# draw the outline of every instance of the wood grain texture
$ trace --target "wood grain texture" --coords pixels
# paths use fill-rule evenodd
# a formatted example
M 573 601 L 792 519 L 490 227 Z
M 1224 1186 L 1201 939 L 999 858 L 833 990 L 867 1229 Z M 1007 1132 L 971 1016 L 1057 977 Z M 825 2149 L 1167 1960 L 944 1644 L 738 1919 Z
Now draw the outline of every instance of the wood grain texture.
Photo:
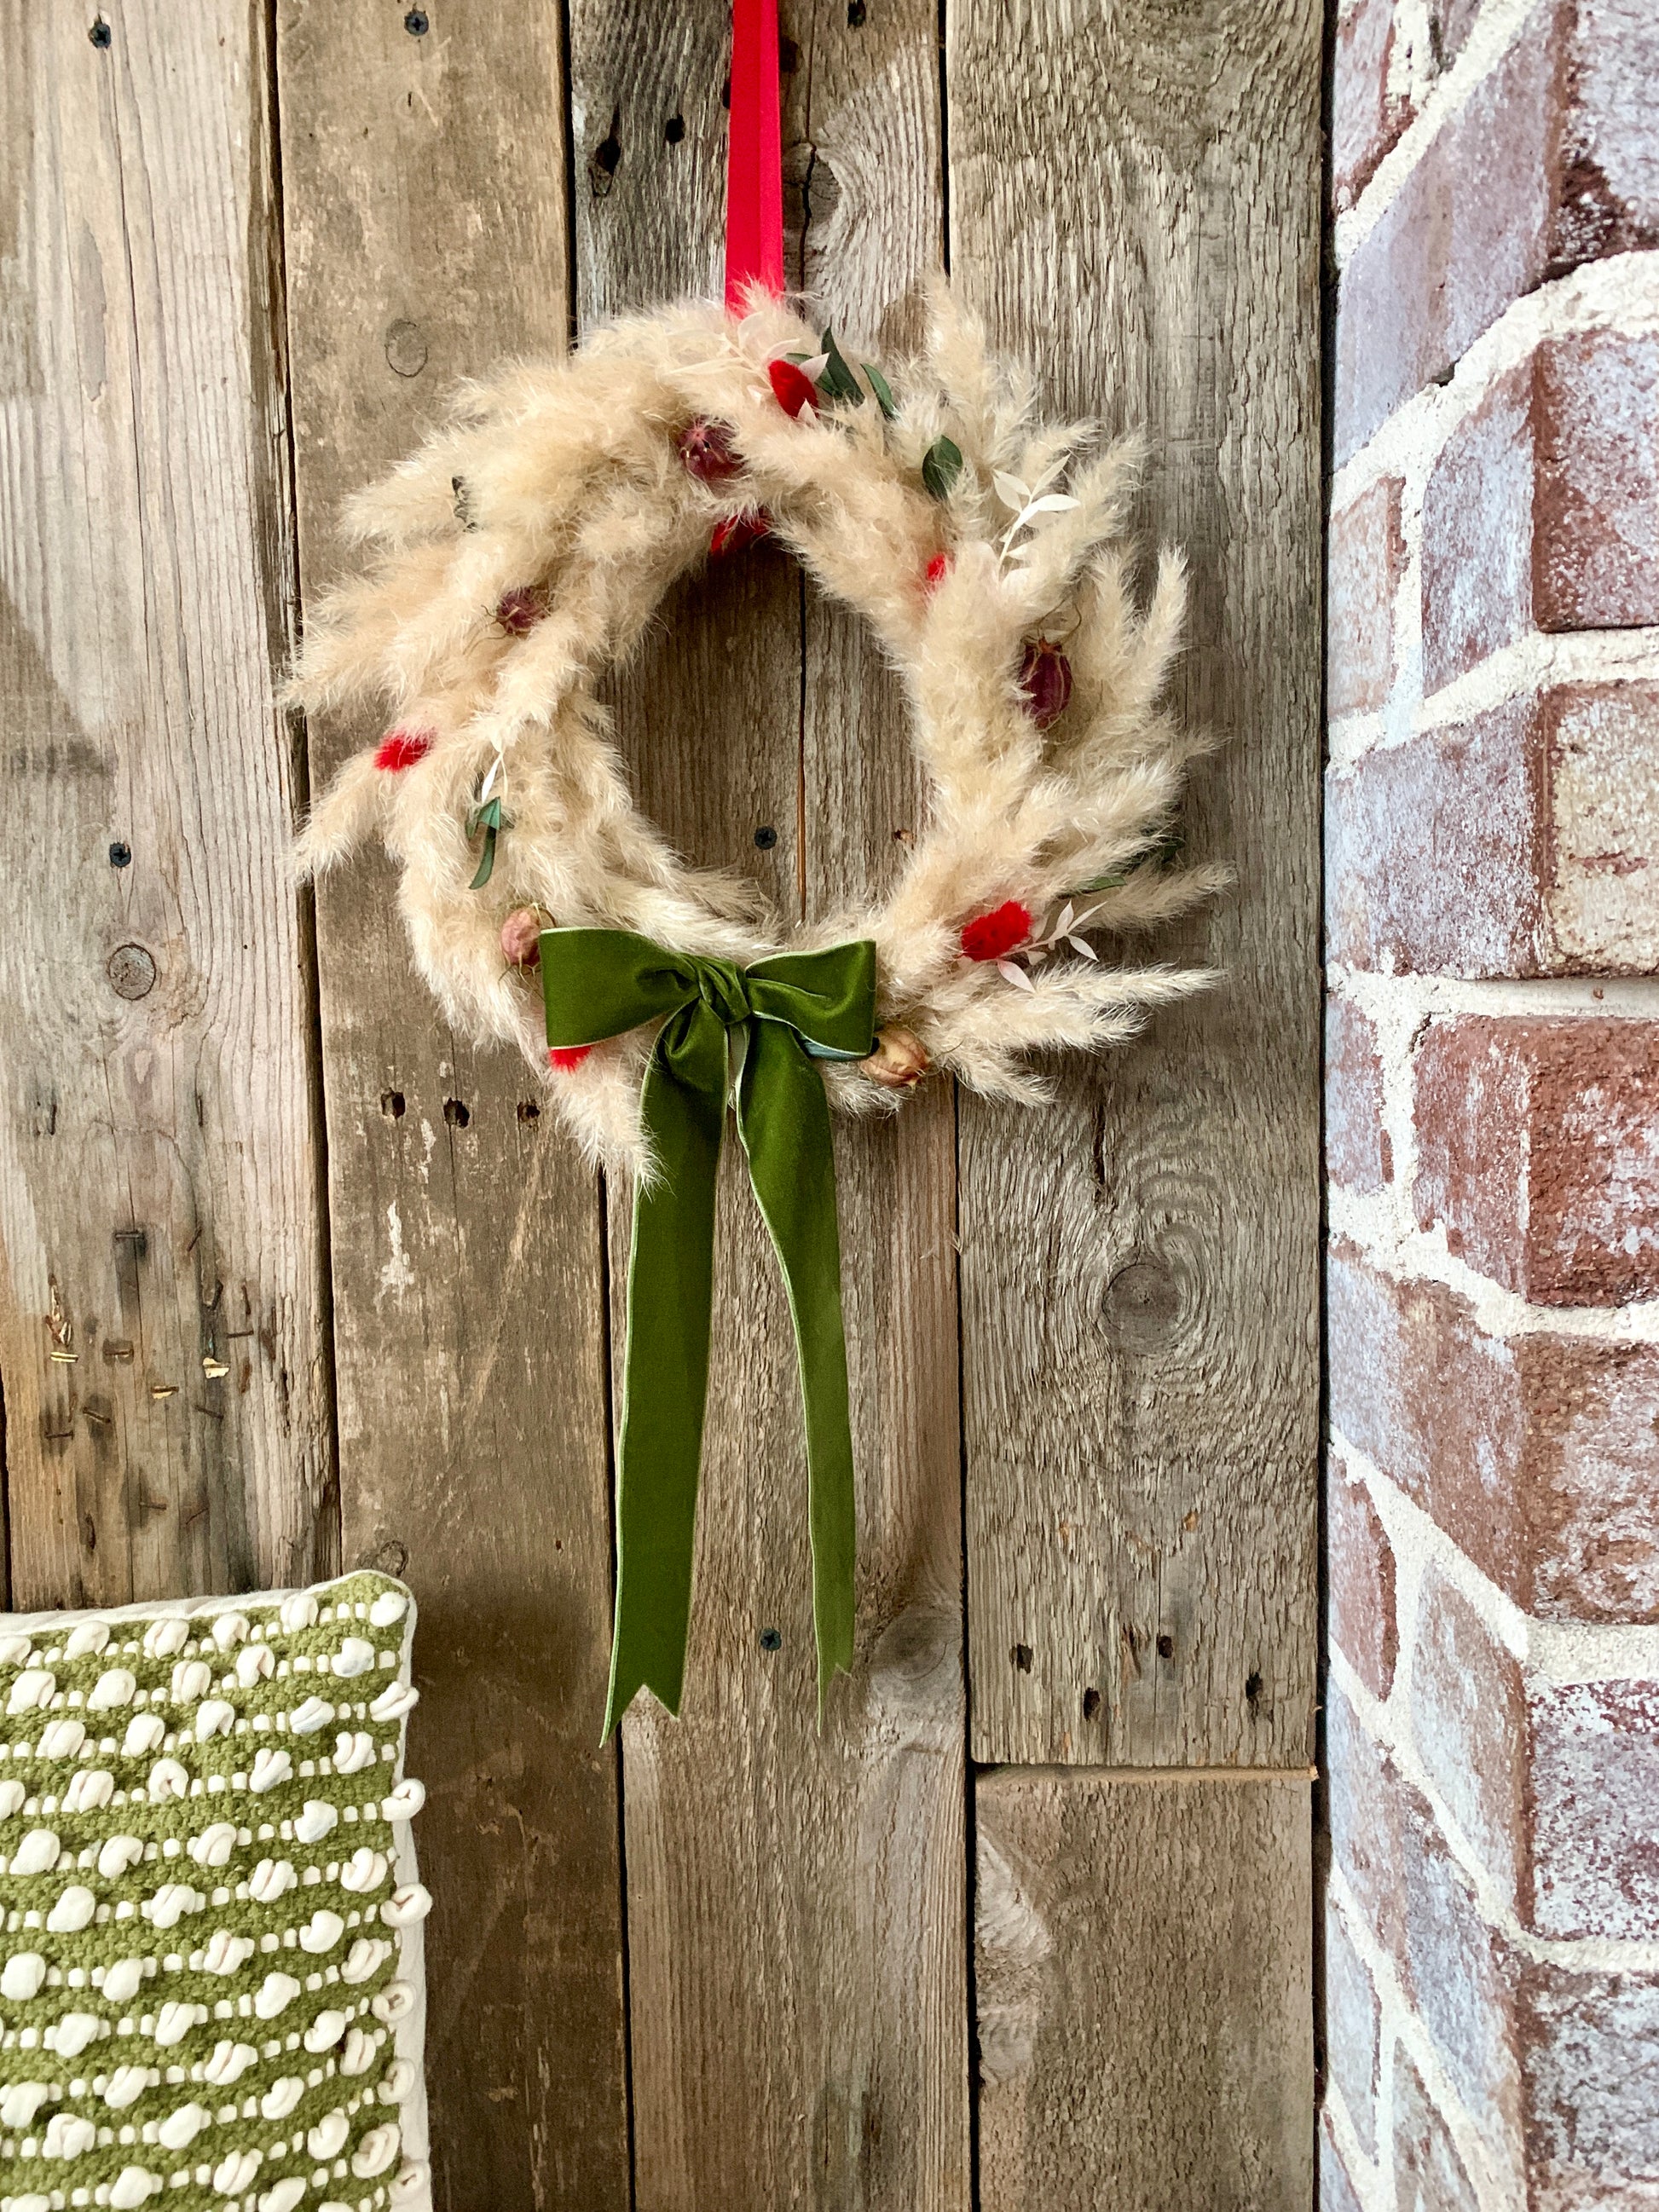
M 1309 1759 L 1316 1644 L 1319 635 L 1318 253 L 1320 9 L 1310 0 L 1267 10 L 1229 1 L 968 1 L 948 10 L 952 253 L 956 278 L 1000 343 L 1033 359 L 1051 403 L 1150 436 L 1145 527 L 1186 547 L 1193 571 L 1191 642 L 1174 688 L 1180 713 L 1224 742 L 1197 771 L 1183 819 L 1189 852 L 1232 865 L 1238 889 L 1162 951 L 1224 968 L 1219 991 L 1158 1018 L 1143 1042 L 1090 1066 L 1057 1071 L 1056 1103 L 1042 1115 L 963 1100 L 961 1203 L 973 1753 L 985 1760 L 1291 1766 Z
M 976 1995 L 981 2056 L 980 2140 L 981 2212 L 1091 2207 L 1091 2212 L 1307 2212 L 1312 2198 L 1311 1820 L 1307 1779 L 1154 1778 L 1052 1769 L 985 1773 L 977 1782 Z
M 722 1181 L 714 1359 L 687 1698 L 678 1723 L 642 1705 L 623 1727 L 637 2194 L 640 2207 L 963 2208 L 969 2203 L 963 1674 L 951 1100 L 941 1091 L 895 1121 L 838 1132 L 838 1167 L 860 1508 L 859 1666 L 834 1687 L 822 1737 L 816 1731 L 805 1478 L 788 1317 L 773 1261 L 732 1152 Z M 887 878 L 918 802 L 899 699 L 854 626 L 807 594 L 787 562 L 764 550 L 678 593 L 639 664 L 616 689 L 621 729 L 645 806 L 695 858 L 751 866 L 791 911 L 817 912 Z M 913 335 L 914 283 L 937 259 L 939 222 L 935 23 L 931 6 L 882 6 L 859 28 L 841 1 L 783 9 L 792 262 L 838 323 L 876 345 Z M 720 0 L 654 12 L 578 0 L 571 17 L 581 315 L 719 285 L 727 9 Z M 612 1250 L 626 1250 L 627 1193 L 612 1193 Z
M 335 1538 L 307 958 L 286 857 L 292 804 L 290 750 L 276 702 L 291 558 L 270 155 L 268 58 L 259 13 L 228 0 L 109 7 L 110 45 L 88 40 L 92 12 L 11 3 L 0 11 L 0 248 L 6 270 L 0 368 L 0 894 L 7 921 L 0 1006 L 0 1342 L 15 1602 L 27 1608 L 306 1581 L 332 1565 Z
M 605 1673 L 610 1564 L 601 1224 L 597 1183 L 535 1113 L 532 1079 L 505 1053 L 475 1054 L 447 1033 L 411 966 L 387 870 L 359 865 L 322 886 L 318 901 L 345 1555 L 404 1571 L 422 1604 L 411 1760 L 433 1784 L 419 1841 L 432 1891 L 428 2061 L 437 2202 L 459 2212 L 491 2204 L 612 2212 L 629 2204 L 617 1755 L 597 1748 Z M 340 558 L 333 530 L 338 501 L 413 446 L 456 380 L 513 354 L 562 350 L 568 325 L 559 11 L 550 0 L 433 8 L 425 36 L 410 35 L 397 7 L 282 0 L 278 45 L 302 584 L 310 594 Z M 314 722 L 310 732 L 313 776 L 372 732 Z

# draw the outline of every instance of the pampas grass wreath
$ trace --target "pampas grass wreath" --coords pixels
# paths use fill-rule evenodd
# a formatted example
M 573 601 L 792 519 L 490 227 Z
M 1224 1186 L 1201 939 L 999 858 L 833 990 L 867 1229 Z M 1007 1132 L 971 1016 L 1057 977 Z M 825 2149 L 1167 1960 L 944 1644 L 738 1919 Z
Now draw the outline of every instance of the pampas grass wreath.
M 652 1039 L 638 1032 L 549 1061 L 532 967 L 536 927 L 551 921 L 634 931 L 682 952 L 738 962 L 867 936 L 877 945 L 879 1041 L 871 1061 L 822 1066 L 833 1103 L 851 1112 L 895 1104 L 931 1066 L 988 1095 L 1040 1103 L 1050 1088 L 1030 1055 L 1126 1040 L 1157 1007 L 1212 981 L 1208 971 L 1105 963 L 1089 938 L 1148 929 L 1215 892 L 1225 871 L 1175 865 L 1170 828 L 1186 762 L 1203 742 L 1176 726 L 1161 696 L 1184 616 L 1183 563 L 1165 551 L 1144 606 L 1135 605 L 1125 522 L 1139 456 L 1083 425 L 1039 422 L 1030 377 L 989 362 L 976 328 L 940 288 L 922 356 L 890 374 L 848 357 L 791 307 L 756 291 L 743 314 L 686 304 L 605 325 L 567 360 L 514 368 L 463 390 L 449 420 L 416 455 L 351 503 L 349 522 L 375 562 L 310 616 L 295 691 L 310 709 L 374 699 L 391 711 L 388 734 L 348 762 L 317 804 L 300 843 L 304 870 L 333 867 L 373 832 L 400 869 L 399 898 L 417 963 L 450 1020 L 476 1037 L 513 1041 L 540 1074 L 563 1122 L 593 1158 L 641 1170 L 640 1082 Z M 863 615 L 903 684 L 932 806 L 889 896 L 790 928 L 748 880 L 684 862 L 634 804 L 595 686 L 635 648 L 675 580 L 719 550 L 767 530 L 828 593 Z

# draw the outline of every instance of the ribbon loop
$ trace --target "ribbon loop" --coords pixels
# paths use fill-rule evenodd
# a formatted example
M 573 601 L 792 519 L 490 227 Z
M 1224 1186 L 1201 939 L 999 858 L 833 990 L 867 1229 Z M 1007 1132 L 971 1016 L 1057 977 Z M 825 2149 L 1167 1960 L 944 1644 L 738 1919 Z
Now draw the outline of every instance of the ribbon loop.
M 742 970 L 726 960 L 678 954 L 630 933 L 570 928 L 541 934 L 541 965 L 550 1046 L 582 1046 L 660 1018 L 641 1091 L 641 1115 L 658 1179 L 636 1187 L 617 1480 L 617 1582 L 606 1736 L 641 1686 L 678 1713 L 683 1685 L 691 1589 L 696 1496 L 708 1369 L 715 1188 L 732 1057 L 738 1056 L 737 1119 L 755 1194 L 777 1254 L 794 1325 L 806 1443 L 820 1707 L 835 1670 L 851 1666 L 854 1641 L 854 1478 L 832 1146 L 827 1102 L 813 1057 L 864 1058 L 874 1048 L 875 946 L 866 939 L 814 952 L 779 954 Z

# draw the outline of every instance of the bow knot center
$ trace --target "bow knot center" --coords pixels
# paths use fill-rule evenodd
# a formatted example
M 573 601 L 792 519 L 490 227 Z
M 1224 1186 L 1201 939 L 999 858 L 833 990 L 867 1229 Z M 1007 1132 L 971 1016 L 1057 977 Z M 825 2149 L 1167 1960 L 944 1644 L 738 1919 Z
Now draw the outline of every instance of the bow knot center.
M 728 1030 L 749 1019 L 753 1011 L 746 982 L 740 970 L 732 963 L 719 959 L 706 959 L 697 962 L 697 978 L 700 997 Z

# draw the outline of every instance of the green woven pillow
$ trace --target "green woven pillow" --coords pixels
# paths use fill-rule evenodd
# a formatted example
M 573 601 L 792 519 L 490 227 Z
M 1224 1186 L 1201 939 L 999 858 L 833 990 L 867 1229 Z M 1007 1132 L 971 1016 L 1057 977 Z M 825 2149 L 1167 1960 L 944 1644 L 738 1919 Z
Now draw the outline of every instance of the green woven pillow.
M 158 2204 L 166 2212 L 423 2212 L 430 2203 L 421 2046 L 424 2017 L 420 1926 L 431 1901 L 416 1880 L 410 1824 L 424 1791 L 402 1772 L 414 1606 L 400 1583 L 360 1572 L 307 1591 L 133 1606 L 100 1613 L 0 1615 L 0 1908 L 6 1917 L 0 1980 L 0 2212 Z

